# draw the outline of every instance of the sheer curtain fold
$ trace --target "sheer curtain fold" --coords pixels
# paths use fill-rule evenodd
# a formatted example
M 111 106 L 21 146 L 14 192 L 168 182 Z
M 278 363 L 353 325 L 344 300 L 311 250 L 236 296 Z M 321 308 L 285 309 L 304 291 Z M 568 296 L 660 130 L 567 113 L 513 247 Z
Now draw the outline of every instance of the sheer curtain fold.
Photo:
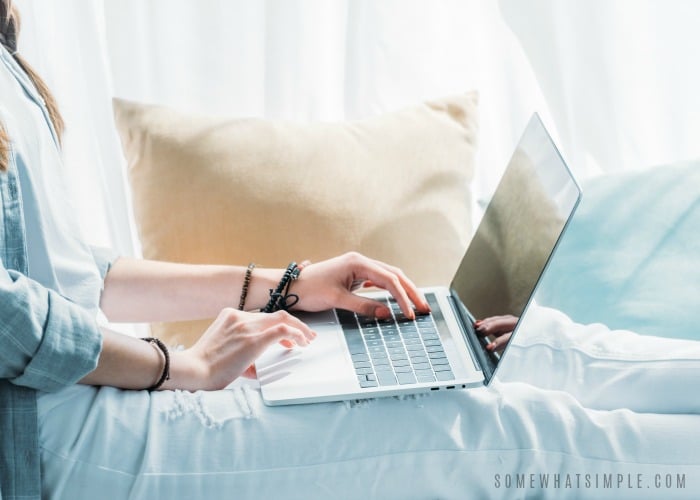
M 99 2 L 51 2 L 29 1 L 18 3 L 22 17 L 22 31 L 20 37 L 20 50 L 45 79 L 55 95 L 67 126 L 63 142 L 66 174 L 70 181 L 68 185 L 73 204 L 79 216 L 82 231 L 91 244 L 112 247 L 125 254 L 133 254 L 137 249 L 134 234 L 124 168 L 117 136 L 111 121 L 111 98 L 113 90 L 106 49 L 104 10 Z
M 591 0 L 583 2 L 552 0 L 499 0 L 504 20 L 517 36 L 533 67 L 572 163 L 589 173 L 625 170 L 700 157 L 700 92 L 700 67 L 696 62 L 700 56 L 700 38 L 697 28 L 700 17 L 700 3 L 690 0 Z
M 596 172 L 635 168 L 700 155 L 700 93 L 700 66 L 693 63 L 700 49 L 695 29 L 700 16 L 700 4 L 687 0 L 593 0 L 586 2 L 495 0 L 265 0 L 118 0 L 82 1 L 16 0 L 25 21 L 19 47 L 55 90 L 68 124 L 65 146 L 66 167 L 84 231 L 91 243 L 110 245 L 125 253 L 138 253 L 120 147 L 112 125 L 111 96 L 166 105 L 190 111 L 231 116 L 254 116 L 298 121 L 358 119 L 447 94 L 479 89 L 481 123 L 476 192 L 487 193 L 493 188 L 531 112 L 540 111 L 575 171 L 582 177 Z

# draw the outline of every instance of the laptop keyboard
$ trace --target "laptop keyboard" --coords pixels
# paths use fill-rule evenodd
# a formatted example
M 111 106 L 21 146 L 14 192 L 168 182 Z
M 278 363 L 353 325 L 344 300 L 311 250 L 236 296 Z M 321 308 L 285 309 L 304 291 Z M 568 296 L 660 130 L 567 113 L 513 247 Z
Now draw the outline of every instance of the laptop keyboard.
M 446 355 L 432 315 L 418 315 L 415 320 L 407 319 L 394 299 L 382 300 L 392 309 L 392 318 L 385 320 L 377 320 L 340 309 L 336 310 L 343 329 L 346 342 L 353 362 L 360 386 L 364 388 L 454 380 L 454 375 Z

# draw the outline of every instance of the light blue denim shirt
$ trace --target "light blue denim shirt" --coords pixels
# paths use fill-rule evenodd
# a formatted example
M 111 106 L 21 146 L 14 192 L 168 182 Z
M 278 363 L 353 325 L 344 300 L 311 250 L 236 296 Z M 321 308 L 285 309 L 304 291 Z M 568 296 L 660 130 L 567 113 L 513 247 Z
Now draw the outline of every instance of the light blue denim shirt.
M 27 212 L 40 210 L 35 196 L 27 196 L 27 186 L 21 184 L 27 175 L 26 160 L 13 144 L 19 128 L 6 126 L 14 120 L 4 100 L 17 98 L 2 91 L 0 95 L 0 121 L 10 136 L 11 142 L 9 170 L 0 174 L 0 499 L 27 498 L 41 498 L 36 399 L 36 390 L 53 391 L 75 383 L 95 368 L 101 347 L 101 336 L 93 311 L 66 298 L 53 287 L 44 285 L 29 277 L 30 254 L 27 241 Z M 27 104 L 40 107 L 50 134 L 36 134 L 37 140 L 48 140 L 49 144 L 37 144 L 36 147 L 56 147 L 56 139 L 43 102 L 31 84 L 5 49 L 0 46 L 0 72 L 6 77 L 10 73 L 22 87 Z M 108 269 L 112 254 L 93 252 L 92 259 L 102 280 Z M 42 167 L 61 169 L 60 163 Z

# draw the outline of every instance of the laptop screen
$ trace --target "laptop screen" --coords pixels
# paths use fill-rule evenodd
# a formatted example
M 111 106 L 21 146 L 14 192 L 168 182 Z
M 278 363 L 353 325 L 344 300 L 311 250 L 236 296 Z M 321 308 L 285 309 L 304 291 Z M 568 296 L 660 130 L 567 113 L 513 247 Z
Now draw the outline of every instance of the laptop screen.
M 497 187 L 451 284 L 452 289 L 475 320 L 498 315 L 512 315 L 520 318 L 533 294 L 538 281 L 562 233 L 580 198 L 580 189 L 538 116 L 534 114 L 529 122 Z

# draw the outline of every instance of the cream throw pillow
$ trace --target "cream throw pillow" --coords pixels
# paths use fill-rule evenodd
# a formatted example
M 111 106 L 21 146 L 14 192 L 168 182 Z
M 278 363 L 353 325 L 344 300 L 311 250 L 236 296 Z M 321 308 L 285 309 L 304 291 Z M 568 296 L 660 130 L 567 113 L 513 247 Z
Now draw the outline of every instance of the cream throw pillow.
M 144 258 L 193 263 L 223 263 L 285 267 L 291 259 L 319 261 L 353 249 L 403 268 L 419 285 L 449 284 L 470 237 L 470 183 L 473 173 L 477 126 L 477 94 L 473 91 L 361 121 L 301 124 L 250 118 L 218 118 L 183 113 L 171 109 L 114 99 L 116 122 L 126 156 L 136 219 Z M 205 328 L 207 321 L 192 325 L 156 325 L 155 333 L 170 342 L 190 345 Z M 231 305 L 236 306 L 239 297 L 231 297 Z

